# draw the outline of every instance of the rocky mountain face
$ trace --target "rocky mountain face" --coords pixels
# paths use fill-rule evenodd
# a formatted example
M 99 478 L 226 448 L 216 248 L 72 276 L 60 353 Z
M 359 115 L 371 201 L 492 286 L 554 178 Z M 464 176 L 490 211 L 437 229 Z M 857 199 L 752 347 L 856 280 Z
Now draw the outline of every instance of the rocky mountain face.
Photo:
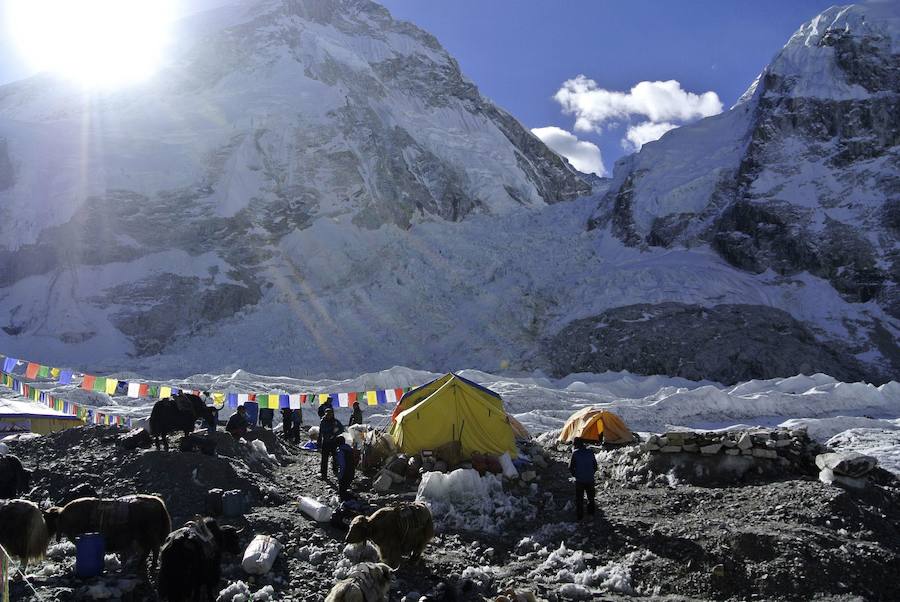
M 408 23 L 394 21 L 383 7 L 365 0 L 268 0 L 203 14 L 181 25 L 168 67 L 144 87 L 94 95 L 44 76 L 0 88 L 0 287 L 7 292 L 3 331 L 10 336 L 49 336 L 70 344 L 119 333 L 129 339 L 115 345 L 139 356 L 162 351 L 171 341 L 258 304 L 271 280 L 262 267 L 278 255 L 284 236 L 306 229 L 317 219 L 341 220 L 363 231 L 390 225 L 406 230 L 423 221 L 459 221 L 472 214 L 498 214 L 570 200 L 591 191 L 574 170 L 504 111 L 484 99 L 434 37 Z M 84 266 L 102 267 L 107 274 L 84 290 L 73 291 Z M 41 279 L 51 294 L 22 295 L 29 279 Z M 65 313 L 50 326 L 47 313 Z M 107 317 L 114 329 L 102 330 Z M 52 297 L 66 297 L 61 306 Z
M 612 180 L 589 183 L 508 114 L 483 98 L 432 36 L 366 0 L 259 0 L 200 14 L 180 24 L 163 70 L 142 86 L 92 93 L 46 75 L 0 87 L 0 352 L 99 372 L 121 370 L 164 376 L 242 368 L 267 373 L 339 377 L 398 365 L 431 370 L 451 369 L 660 372 L 722 381 L 816 371 L 879 382 L 898 373 L 898 185 L 898 27 L 886 7 L 831 9 L 800 29 L 733 110 L 671 132 L 618 164 Z
M 726 113 L 674 131 L 617 165 L 613 186 L 590 221 L 590 228 L 608 227 L 627 245 L 645 249 L 708 245 L 735 269 L 760 274 L 768 273 L 786 279 L 805 272 L 826 281 L 847 301 L 865 308 L 843 341 L 860 354 L 877 347 L 886 374 L 900 370 L 898 339 L 900 323 L 900 228 L 900 19 L 894 6 L 833 7 L 799 29 L 738 103 Z

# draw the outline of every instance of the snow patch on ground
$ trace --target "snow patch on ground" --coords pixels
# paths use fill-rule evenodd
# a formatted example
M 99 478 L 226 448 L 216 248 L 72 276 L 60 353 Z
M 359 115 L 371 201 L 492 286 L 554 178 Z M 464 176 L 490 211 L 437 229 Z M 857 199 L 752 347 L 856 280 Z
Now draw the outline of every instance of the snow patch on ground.
M 509 495 L 504 491 L 501 479 L 491 473 L 481 476 L 473 469 L 459 469 L 446 474 L 438 472 L 429 472 L 424 474 L 415 499 L 429 504 L 437 531 L 479 531 L 498 534 L 504 525 L 514 520 L 532 520 L 538 512 L 528 496 Z

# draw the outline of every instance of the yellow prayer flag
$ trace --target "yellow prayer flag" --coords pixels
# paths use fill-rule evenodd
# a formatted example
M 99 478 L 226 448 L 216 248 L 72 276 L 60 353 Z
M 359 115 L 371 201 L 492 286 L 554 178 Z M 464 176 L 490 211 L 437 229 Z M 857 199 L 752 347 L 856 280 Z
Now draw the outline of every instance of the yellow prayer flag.
M 172 389 L 168 386 L 161 386 L 159 390 L 159 398 L 161 399 L 172 396 L 171 395 Z
M 378 404 L 376 391 L 366 391 L 365 395 L 366 395 L 367 404 L 373 406 Z
M 117 386 L 117 379 L 107 378 L 105 388 L 105 392 L 110 395 L 114 394 L 116 390 Z
M 50 374 L 53 379 L 58 379 L 60 373 L 60 369 L 58 368 L 51 368 L 50 370 Z
M 322 393 L 318 394 L 318 400 L 320 405 L 324 404 L 329 398 L 331 394 L 325 393 Z
M 212 393 L 213 404 L 216 409 L 220 409 L 224 407 L 225 397 L 225 393 Z

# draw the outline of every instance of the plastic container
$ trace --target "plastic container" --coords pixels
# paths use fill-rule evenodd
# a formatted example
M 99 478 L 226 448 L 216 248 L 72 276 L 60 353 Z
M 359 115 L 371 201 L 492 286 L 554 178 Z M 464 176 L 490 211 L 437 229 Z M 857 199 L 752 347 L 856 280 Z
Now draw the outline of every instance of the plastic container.
M 302 496 L 299 501 L 300 511 L 319 522 L 327 522 L 331 519 L 332 509 L 322 504 L 313 498 Z
M 505 478 L 512 479 L 517 478 L 519 474 L 509 454 L 506 452 L 499 457 L 499 462 L 502 468 L 502 473 Z
M 75 573 L 78 578 L 92 578 L 100 575 L 104 569 L 105 563 L 105 542 L 103 536 L 98 533 L 88 533 L 80 536 L 76 538 L 76 554 Z
M 222 515 L 226 517 L 238 517 L 243 515 L 247 506 L 247 501 L 244 492 L 240 490 L 231 490 L 223 493 L 222 498 Z
M 245 551 L 242 561 L 242 567 L 247 574 L 256 575 L 261 575 L 270 571 L 278 555 L 283 547 L 281 543 L 273 537 L 265 535 L 256 535 Z
M 222 489 L 212 489 L 208 491 L 205 500 L 205 511 L 207 516 L 216 517 L 220 516 L 224 513 L 223 502 L 223 497 L 224 493 Z

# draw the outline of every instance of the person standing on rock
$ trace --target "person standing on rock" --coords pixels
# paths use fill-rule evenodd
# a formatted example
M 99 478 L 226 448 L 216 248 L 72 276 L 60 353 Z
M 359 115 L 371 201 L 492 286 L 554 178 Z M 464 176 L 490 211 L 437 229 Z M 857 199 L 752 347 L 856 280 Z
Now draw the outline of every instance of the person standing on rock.
M 282 432 L 285 440 L 295 442 L 297 438 L 296 425 L 293 415 L 295 410 L 288 408 L 281 408 L 282 420 Z
M 229 419 L 225 428 L 236 440 L 247 435 L 249 424 L 246 414 L 246 408 L 242 405 L 237 408 L 237 411 Z
M 351 417 L 349 421 L 349 426 L 358 425 L 363 424 L 363 416 L 359 402 L 355 401 L 352 406 L 353 408 Z
M 328 407 L 325 411 L 319 427 L 317 443 L 321 456 L 321 462 L 320 471 L 322 479 L 327 479 L 328 459 L 335 454 L 338 438 L 344 431 L 344 426 L 335 418 L 333 408 Z
M 569 465 L 569 471 L 575 479 L 576 515 L 579 522 L 584 516 L 583 499 L 586 494 L 588 500 L 587 511 L 590 516 L 595 514 L 595 475 L 598 468 L 597 461 L 594 453 L 585 447 L 584 440 L 577 437 L 574 441 L 574 448 Z

